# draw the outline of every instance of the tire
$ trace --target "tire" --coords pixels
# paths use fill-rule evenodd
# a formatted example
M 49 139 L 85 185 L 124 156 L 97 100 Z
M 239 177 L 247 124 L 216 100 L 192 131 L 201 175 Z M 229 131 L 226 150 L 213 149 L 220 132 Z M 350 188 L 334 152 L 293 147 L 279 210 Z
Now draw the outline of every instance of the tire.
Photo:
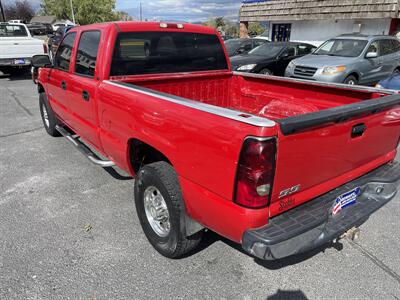
M 203 232 L 199 232 L 187 238 L 184 230 L 185 208 L 179 183 L 178 178 L 172 166 L 166 162 L 160 161 L 145 166 L 141 168 L 135 181 L 135 203 L 138 216 L 143 230 L 148 240 L 157 251 L 164 256 L 170 258 L 180 258 L 197 247 L 201 240 Z M 154 217 L 164 220 L 162 221 L 156 221 Z M 153 205 L 152 196 L 157 205 Z M 160 211 L 159 216 L 155 207 Z
M 266 68 L 262 69 L 259 73 L 260 74 L 269 75 L 273 75 L 273 73 L 270 69 Z
M 50 48 L 50 46 L 48 46 L 49 52 L 48 50 L 49 54 L 49 58 L 51 63 L 54 63 L 54 56 L 53 52 Z
M 352 85 L 357 85 L 358 83 L 358 81 L 355 76 L 351 75 L 347 77 L 346 78 L 343 83 L 345 84 Z
M 59 123 L 47 100 L 47 98 L 44 92 L 43 92 L 39 94 L 39 102 L 40 112 L 45 130 L 46 130 L 49 135 L 55 137 L 60 136 L 60 133 L 57 131 L 56 126 Z

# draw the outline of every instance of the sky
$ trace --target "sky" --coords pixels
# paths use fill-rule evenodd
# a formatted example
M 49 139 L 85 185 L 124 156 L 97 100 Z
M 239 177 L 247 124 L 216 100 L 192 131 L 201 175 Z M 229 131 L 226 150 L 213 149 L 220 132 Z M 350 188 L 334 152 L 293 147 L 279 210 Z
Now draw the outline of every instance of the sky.
M 204 21 L 211 17 L 224 16 L 230 19 L 237 20 L 240 6 L 242 0 L 147 0 L 116 0 L 116 9 L 124 11 L 131 15 L 135 20 L 139 20 L 140 13 L 139 12 L 140 2 L 142 2 L 143 19 L 153 20 L 176 21 L 182 21 L 195 22 Z M 41 1 L 42 0 L 28 0 L 38 9 Z M 16 0 L 5 0 L 4 3 L 10 3 Z
M 162 0 L 145 1 L 141 0 L 117 0 L 117 9 L 125 11 L 136 19 L 139 19 L 139 12 L 140 2 L 142 2 L 143 19 L 152 20 L 189 21 L 191 22 L 204 21 L 211 17 L 224 16 L 230 19 L 237 19 L 241 2 L 243 0 Z

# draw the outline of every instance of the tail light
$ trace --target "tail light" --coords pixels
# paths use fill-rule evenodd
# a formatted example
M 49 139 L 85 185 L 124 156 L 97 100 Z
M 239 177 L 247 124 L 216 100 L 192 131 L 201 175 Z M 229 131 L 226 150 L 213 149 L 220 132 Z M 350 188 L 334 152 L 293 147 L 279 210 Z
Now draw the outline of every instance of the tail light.
M 45 54 L 48 53 L 48 49 L 46 44 L 43 44 L 43 50 Z
M 240 205 L 251 208 L 259 208 L 268 206 L 272 190 L 273 179 L 275 171 L 276 141 L 275 139 L 262 140 L 255 138 L 246 139 L 242 148 L 239 160 L 236 181 L 235 198 L 235 202 Z

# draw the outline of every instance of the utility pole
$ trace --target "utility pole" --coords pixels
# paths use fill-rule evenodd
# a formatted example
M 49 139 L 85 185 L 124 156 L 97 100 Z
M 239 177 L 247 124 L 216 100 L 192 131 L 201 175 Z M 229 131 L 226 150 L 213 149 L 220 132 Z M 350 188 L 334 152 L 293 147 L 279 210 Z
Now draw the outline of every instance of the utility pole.
M 4 11 L 3 6 L 1 0 L 0 1 L 0 8 L 3 21 L 6 22 Z
M 144 20 L 143 19 L 142 8 L 142 2 L 140 2 L 140 21 Z
M 72 20 L 74 24 L 76 24 L 75 21 L 74 11 L 73 6 L 72 0 L 70 0 L 71 11 L 72 15 Z

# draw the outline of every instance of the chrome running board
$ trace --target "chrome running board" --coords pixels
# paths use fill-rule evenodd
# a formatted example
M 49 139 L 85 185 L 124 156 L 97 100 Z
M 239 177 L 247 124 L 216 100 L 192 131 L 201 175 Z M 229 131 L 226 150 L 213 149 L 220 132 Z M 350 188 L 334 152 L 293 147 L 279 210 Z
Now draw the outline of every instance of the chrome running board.
M 110 167 L 115 166 L 114 162 L 109 160 L 105 160 L 99 159 L 95 153 L 79 140 L 78 141 L 79 136 L 70 134 L 69 132 L 62 127 L 56 124 L 56 128 L 58 132 L 62 135 L 69 141 L 85 156 L 93 163 L 102 167 Z

